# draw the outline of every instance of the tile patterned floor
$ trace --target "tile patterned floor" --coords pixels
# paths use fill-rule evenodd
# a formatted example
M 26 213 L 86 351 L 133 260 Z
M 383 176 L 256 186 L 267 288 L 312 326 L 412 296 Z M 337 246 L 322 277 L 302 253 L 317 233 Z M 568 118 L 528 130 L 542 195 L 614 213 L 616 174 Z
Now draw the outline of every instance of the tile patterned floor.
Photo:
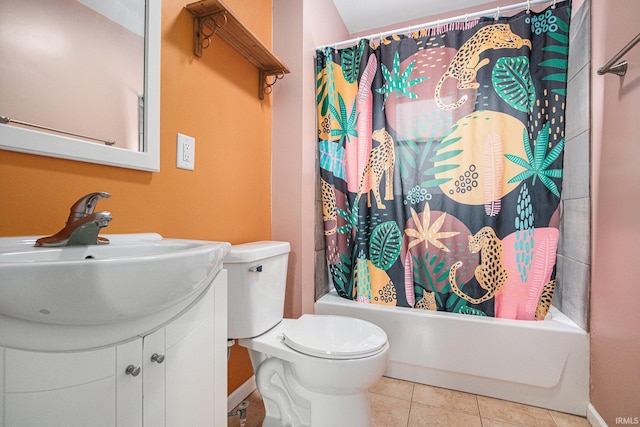
M 586 418 L 497 399 L 384 377 L 369 389 L 372 412 L 372 427 L 428 427 L 432 426 L 465 427 L 591 427 Z M 259 427 L 264 416 L 264 410 L 260 396 L 257 391 L 247 398 L 250 402 L 247 412 L 246 427 Z M 240 426 L 238 417 L 230 417 L 228 426 Z

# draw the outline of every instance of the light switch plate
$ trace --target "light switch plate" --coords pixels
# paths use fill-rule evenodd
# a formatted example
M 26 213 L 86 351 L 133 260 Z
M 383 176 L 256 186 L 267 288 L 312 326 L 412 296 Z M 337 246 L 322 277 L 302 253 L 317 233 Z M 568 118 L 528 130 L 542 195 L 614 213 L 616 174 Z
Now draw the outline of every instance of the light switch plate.
M 177 168 L 180 168 L 188 170 L 194 170 L 195 158 L 195 138 L 185 135 L 178 133 L 177 136 L 177 151 L 176 164 Z

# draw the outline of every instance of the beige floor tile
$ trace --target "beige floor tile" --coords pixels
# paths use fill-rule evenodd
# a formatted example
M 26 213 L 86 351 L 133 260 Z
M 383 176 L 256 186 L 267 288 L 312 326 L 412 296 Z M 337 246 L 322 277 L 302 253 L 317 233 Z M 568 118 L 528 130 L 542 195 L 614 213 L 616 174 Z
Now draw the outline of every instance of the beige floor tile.
M 585 417 L 582 417 L 570 414 L 554 411 L 550 411 L 551 415 L 556 423 L 557 427 L 590 427 L 590 424 Z
M 476 395 L 448 389 L 419 384 L 415 384 L 412 401 L 453 411 L 463 412 L 472 415 L 479 416 L 478 404 Z
M 556 427 L 556 425 L 549 411 L 549 410 L 483 396 L 477 397 L 481 417 L 497 421 L 505 422 L 517 425 L 529 427 Z
M 482 418 L 482 426 L 485 427 L 522 427 L 522 426 L 518 424 L 514 424 L 502 421 L 489 419 L 485 418 Z
M 413 402 L 410 411 L 408 427 L 426 427 L 435 426 L 458 427 L 483 427 L 479 416 L 457 411 L 454 411 L 421 403 Z
M 406 427 L 407 425 L 409 414 L 411 404 L 409 400 L 401 399 L 374 393 L 369 393 L 372 422 L 372 427 Z
M 428 427 L 432 426 L 465 427 L 591 427 L 586 418 L 502 400 L 413 383 L 385 377 L 370 388 L 369 396 L 371 405 L 372 427 Z M 247 399 L 251 403 L 247 409 L 247 420 L 246 427 L 260 427 L 264 418 L 264 408 L 260 394 L 256 389 Z M 228 427 L 235 427 L 240 425 L 238 417 L 228 417 Z
M 411 401 L 414 388 L 414 383 L 397 379 L 386 377 L 382 377 L 377 383 L 370 387 L 368 391 L 371 393 L 375 393 Z

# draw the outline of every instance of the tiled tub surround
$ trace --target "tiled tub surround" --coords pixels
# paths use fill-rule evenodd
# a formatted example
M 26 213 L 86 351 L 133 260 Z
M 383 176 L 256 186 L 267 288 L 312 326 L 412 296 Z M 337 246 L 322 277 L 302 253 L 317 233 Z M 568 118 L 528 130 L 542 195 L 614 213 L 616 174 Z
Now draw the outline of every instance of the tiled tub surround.
M 588 0 L 573 14 L 570 33 L 570 47 L 568 71 L 564 165 L 562 195 L 563 214 L 561 219 L 557 263 L 557 283 L 553 304 L 579 326 L 588 331 L 590 274 L 591 264 L 590 254 L 591 246 L 591 207 L 590 184 L 591 167 L 590 122 L 590 4 Z

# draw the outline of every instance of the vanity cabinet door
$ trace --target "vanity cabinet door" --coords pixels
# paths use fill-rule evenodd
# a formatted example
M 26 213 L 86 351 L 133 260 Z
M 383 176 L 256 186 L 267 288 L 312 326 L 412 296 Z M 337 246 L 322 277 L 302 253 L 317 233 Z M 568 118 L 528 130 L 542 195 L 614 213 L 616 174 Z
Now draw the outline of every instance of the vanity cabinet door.
M 166 427 L 180 427 L 187 426 L 198 427 L 227 426 L 226 404 L 226 271 L 222 271 L 217 277 L 205 297 L 190 310 L 178 319 L 166 326 Z
M 167 383 L 167 427 L 194 426 L 214 426 L 214 390 L 213 383 L 214 379 L 213 352 L 213 313 L 207 317 L 189 334 L 183 337 L 179 342 L 167 349 L 166 379 Z
M 138 339 L 115 347 L 92 351 L 65 353 L 46 353 L 5 349 L 5 397 L 4 426 L 63 426 L 67 427 L 106 426 L 142 427 L 142 339 Z
M 117 427 L 142 427 L 143 383 L 143 379 L 144 375 L 142 363 L 142 352 L 143 340 L 139 338 L 133 341 L 116 346 L 116 405 Z
M 116 426 L 116 401 L 115 348 L 98 350 L 74 353 L 46 353 L 4 349 L 5 366 L 4 385 L 4 426 Z
M 196 426 L 214 426 L 213 418 L 213 313 L 199 313 L 197 309 L 193 314 L 189 312 L 175 322 L 167 325 L 167 372 L 167 427 Z M 205 314 L 204 318 L 200 318 L 199 314 Z
M 165 329 L 163 328 L 143 338 L 143 390 L 142 394 L 143 398 L 143 417 L 145 427 L 160 427 L 165 426 L 165 369 L 166 365 L 165 342 Z

